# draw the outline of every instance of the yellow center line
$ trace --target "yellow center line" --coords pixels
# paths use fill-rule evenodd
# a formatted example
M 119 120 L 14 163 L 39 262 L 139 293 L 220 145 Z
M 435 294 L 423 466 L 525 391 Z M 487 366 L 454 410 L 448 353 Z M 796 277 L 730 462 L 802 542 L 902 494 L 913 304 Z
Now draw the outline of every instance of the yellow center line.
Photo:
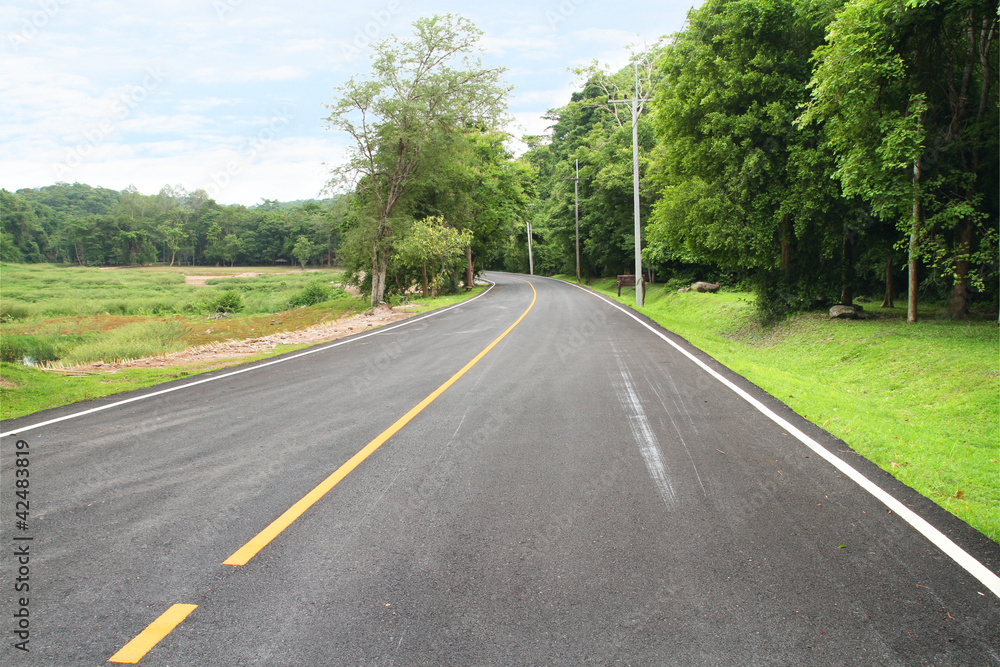
M 465 366 L 352 457 L 332 474 L 304 496 L 242 547 L 223 562 L 234 567 L 244 565 L 315 503 L 430 404 L 435 400 L 476 364 L 522 321 L 535 304 L 538 293 L 530 282 L 522 281 L 529 284 L 534 294 L 531 303 L 518 319 Z
M 175 604 L 150 624 L 138 635 L 110 658 L 108 662 L 131 664 L 135 664 L 150 650 L 190 614 L 198 606 L 191 604 Z

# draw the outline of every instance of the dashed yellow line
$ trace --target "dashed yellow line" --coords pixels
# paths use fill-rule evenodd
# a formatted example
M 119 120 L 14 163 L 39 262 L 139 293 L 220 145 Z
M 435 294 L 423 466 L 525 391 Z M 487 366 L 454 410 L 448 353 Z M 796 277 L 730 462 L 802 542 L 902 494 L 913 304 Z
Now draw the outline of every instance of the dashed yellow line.
M 110 658 L 109 662 L 116 663 L 135 664 L 149 651 L 189 615 L 198 606 L 191 604 L 175 604 L 150 624 L 138 635 Z
M 534 295 L 528 307 L 514 323 L 460 370 L 356 454 L 333 473 L 226 560 L 224 564 L 239 566 L 244 565 L 317 501 L 423 410 L 441 395 L 488 353 L 522 321 L 537 301 L 537 290 L 529 283 Z M 113 663 L 135 664 L 190 614 L 198 606 L 190 604 L 175 604 L 149 625 L 144 630 L 108 660 Z

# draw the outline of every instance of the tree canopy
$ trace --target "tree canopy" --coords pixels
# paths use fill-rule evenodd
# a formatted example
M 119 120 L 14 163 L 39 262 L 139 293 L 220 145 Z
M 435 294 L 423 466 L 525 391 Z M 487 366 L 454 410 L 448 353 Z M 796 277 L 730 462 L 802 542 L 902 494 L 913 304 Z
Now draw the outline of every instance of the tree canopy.
M 413 38 L 403 39 L 393 36 L 375 45 L 371 73 L 366 77 L 353 77 L 338 89 L 327 120 L 331 129 L 348 134 L 352 142 L 345 163 L 335 170 L 332 185 L 352 185 L 357 195 L 358 215 L 356 219 L 370 249 L 371 305 L 383 301 L 394 236 L 404 234 L 415 204 L 410 196 L 419 182 L 432 179 L 447 161 L 450 146 L 460 140 L 466 128 L 496 128 L 506 112 L 505 100 L 509 89 L 501 80 L 502 69 L 484 67 L 475 52 L 481 33 L 468 19 L 451 14 L 417 20 L 413 25 Z

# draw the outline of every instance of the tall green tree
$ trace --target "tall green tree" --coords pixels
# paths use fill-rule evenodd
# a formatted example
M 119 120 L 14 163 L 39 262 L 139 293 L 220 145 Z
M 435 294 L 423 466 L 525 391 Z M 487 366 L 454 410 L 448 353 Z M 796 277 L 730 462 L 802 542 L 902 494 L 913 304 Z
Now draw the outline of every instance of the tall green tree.
M 306 235 L 299 235 L 296 240 L 292 252 L 293 255 L 300 264 L 304 270 L 306 263 L 313 258 L 317 251 L 317 247 Z
M 972 0 L 937 2 L 929 0 L 850 0 L 827 29 L 827 43 L 816 50 L 817 67 L 811 83 L 813 95 L 800 123 L 822 120 L 837 158 L 837 175 L 846 194 L 863 197 L 880 217 L 897 225 L 908 238 L 909 263 L 908 322 L 916 321 L 920 260 L 942 269 L 954 279 L 952 315 L 967 316 L 969 280 L 982 284 L 982 272 L 974 271 L 975 259 L 993 258 L 996 242 L 997 85 L 997 3 Z
M 657 252 L 689 261 L 710 263 L 728 271 L 753 270 L 758 306 L 766 318 L 809 304 L 816 294 L 836 290 L 830 279 L 840 257 L 846 211 L 835 182 L 829 178 L 834 162 L 819 128 L 800 130 L 794 126 L 799 106 L 807 100 L 811 52 L 824 41 L 824 3 L 783 0 L 732 0 L 707 4 L 692 14 L 689 25 L 662 58 L 664 81 L 653 103 L 658 140 L 655 170 L 661 189 L 647 238 Z
M 346 133 L 352 141 L 345 164 L 333 173 L 332 185 L 352 184 L 358 195 L 358 202 L 367 214 L 360 222 L 371 229 L 365 234 L 370 242 L 371 272 L 371 301 L 373 306 L 383 300 L 394 233 L 407 225 L 407 216 L 398 210 L 425 165 L 425 157 L 433 146 L 449 139 L 451 134 L 469 126 L 498 127 L 505 112 L 505 101 L 509 88 L 501 82 L 502 69 L 484 67 L 475 52 L 481 32 L 463 16 L 447 15 L 420 19 L 413 24 L 413 39 L 402 40 L 394 36 L 374 46 L 372 73 L 366 78 L 354 77 L 338 89 L 327 119 L 330 129 Z
M 528 203 L 531 175 L 524 165 L 512 159 L 512 155 L 505 145 L 508 136 L 500 131 L 473 128 L 453 135 L 450 141 L 436 148 L 440 153 L 435 162 L 426 169 L 413 190 L 412 203 L 415 216 L 442 216 L 452 228 L 471 231 L 469 244 L 465 249 L 465 283 L 471 286 L 478 266 L 484 266 L 495 260 L 515 225 L 523 223 Z

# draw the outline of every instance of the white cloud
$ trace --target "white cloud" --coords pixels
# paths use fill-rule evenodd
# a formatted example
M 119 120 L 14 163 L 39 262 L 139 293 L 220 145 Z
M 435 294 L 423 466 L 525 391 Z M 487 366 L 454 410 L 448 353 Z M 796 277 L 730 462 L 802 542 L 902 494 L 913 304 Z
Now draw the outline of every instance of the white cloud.
M 208 67 L 195 70 L 193 74 L 195 81 L 202 84 L 225 83 L 249 83 L 287 81 L 306 78 L 308 74 L 304 68 L 295 66 L 282 66 L 265 69 L 235 71 L 217 67 Z
M 45 0 L 58 10 L 16 51 L 0 36 L 5 56 L 0 83 L 0 188 L 38 187 L 54 182 L 53 165 L 65 164 L 75 151 L 81 156 L 67 179 L 119 189 L 133 183 L 144 193 L 154 193 L 166 183 L 203 188 L 235 156 L 246 164 L 219 193 L 220 201 L 254 203 L 263 198 L 295 199 L 316 196 L 328 177 L 323 162 L 334 164 L 343 158 L 344 138 L 324 130 L 324 104 L 349 75 L 370 70 L 371 43 L 393 34 L 406 35 L 413 19 L 433 13 L 461 12 L 484 30 L 484 62 L 507 68 L 506 79 L 517 87 L 510 101 L 513 134 L 545 132 L 544 112 L 566 104 L 579 82 L 566 68 L 596 59 L 620 67 L 627 63 L 627 46 L 640 30 L 647 41 L 682 28 L 685 8 L 672 2 L 612 5 L 583 0 L 550 0 L 512 5 L 478 0 L 431 0 L 418 6 L 399 0 L 362 0 L 348 5 L 311 0 L 294 3 L 241 0 L 178 0 L 168 3 L 131 3 L 115 0 L 80 3 L 69 0 Z M 20 9 L 0 6 L 0 20 L 13 32 L 43 4 L 33 0 Z M 146 81 L 150 66 L 164 73 L 159 81 Z M 256 142 L 252 160 L 246 150 Z M 219 2 L 232 11 L 219 12 Z

